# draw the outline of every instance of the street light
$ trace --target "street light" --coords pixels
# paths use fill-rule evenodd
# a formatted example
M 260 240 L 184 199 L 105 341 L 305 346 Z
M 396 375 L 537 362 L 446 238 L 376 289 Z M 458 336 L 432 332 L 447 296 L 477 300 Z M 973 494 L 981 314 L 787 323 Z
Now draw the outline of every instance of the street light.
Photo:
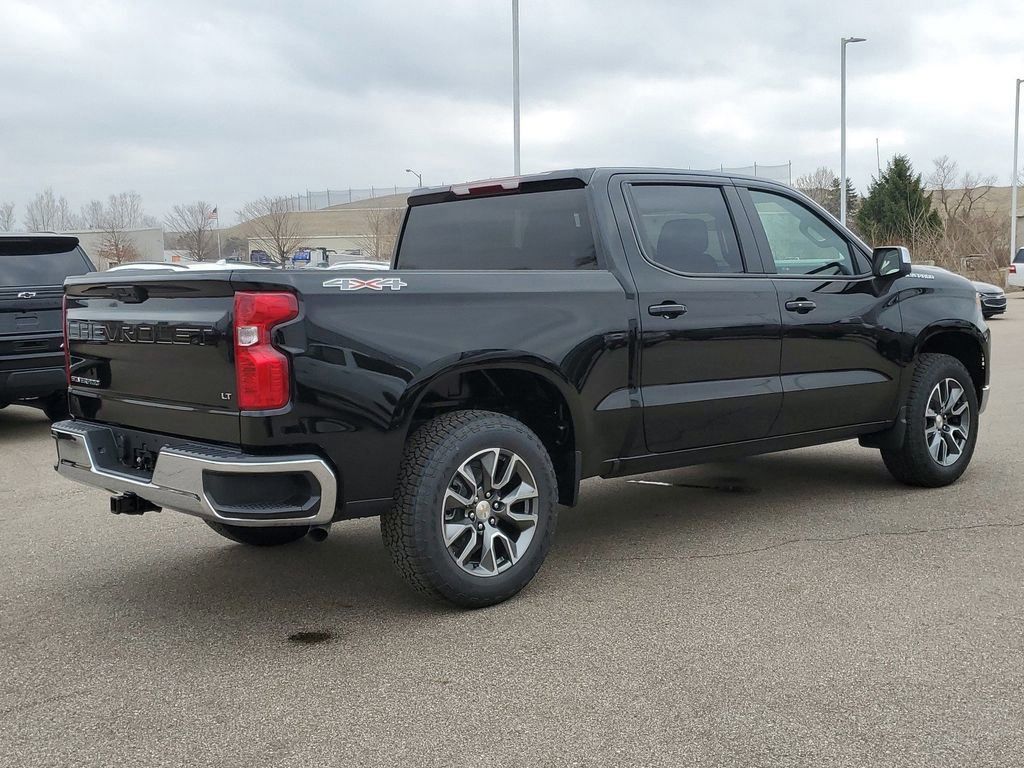
M 847 200 L 846 167 L 846 46 L 851 43 L 865 42 L 866 38 L 852 37 L 848 38 L 844 37 L 841 41 L 841 163 L 840 186 L 840 221 L 845 227 L 846 221 Z
M 513 111 L 514 133 L 514 175 L 518 176 L 520 172 L 520 108 L 519 85 L 519 5 L 518 0 L 512 0 L 512 50 L 513 86 Z
M 418 172 L 414 170 L 407 168 L 405 172 L 412 174 L 416 176 L 418 180 L 418 186 L 421 187 L 423 186 L 422 181 L 422 175 Z
M 1015 108 L 1013 160 L 1013 168 L 1011 182 L 1010 260 L 1012 264 L 1016 254 L 1017 208 L 1018 170 L 1019 127 L 1020 119 L 1020 97 L 1021 87 L 1024 79 L 1017 79 L 1015 87 Z

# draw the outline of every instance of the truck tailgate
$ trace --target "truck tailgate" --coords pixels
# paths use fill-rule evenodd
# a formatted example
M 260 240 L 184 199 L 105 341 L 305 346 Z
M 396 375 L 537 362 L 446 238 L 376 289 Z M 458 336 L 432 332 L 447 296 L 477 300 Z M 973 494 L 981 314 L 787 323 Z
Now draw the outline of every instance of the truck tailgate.
M 67 328 L 71 366 L 72 412 L 84 418 L 144 430 L 232 444 L 239 443 L 239 412 L 234 400 L 236 386 L 233 359 L 233 293 L 228 272 L 211 278 L 209 274 L 158 276 L 94 278 L 67 287 Z

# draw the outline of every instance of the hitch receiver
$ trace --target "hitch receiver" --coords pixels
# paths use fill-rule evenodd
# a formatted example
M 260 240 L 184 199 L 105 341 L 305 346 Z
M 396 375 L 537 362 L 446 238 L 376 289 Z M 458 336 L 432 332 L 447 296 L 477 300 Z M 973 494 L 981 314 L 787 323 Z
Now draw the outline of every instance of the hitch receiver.
M 110 497 L 110 510 L 113 514 L 136 515 L 141 515 L 148 511 L 154 511 L 159 512 L 162 508 L 134 494 L 129 492 Z

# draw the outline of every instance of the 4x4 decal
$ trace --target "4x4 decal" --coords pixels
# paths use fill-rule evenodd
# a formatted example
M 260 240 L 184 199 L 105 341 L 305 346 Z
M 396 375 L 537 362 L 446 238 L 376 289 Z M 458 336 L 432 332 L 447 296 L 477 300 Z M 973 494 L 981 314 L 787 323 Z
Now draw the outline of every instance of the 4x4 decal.
M 351 291 L 365 289 L 380 291 L 385 289 L 398 291 L 409 284 L 396 277 L 387 277 L 363 279 L 350 277 L 341 277 L 323 282 L 323 287 L 336 287 L 343 291 Z

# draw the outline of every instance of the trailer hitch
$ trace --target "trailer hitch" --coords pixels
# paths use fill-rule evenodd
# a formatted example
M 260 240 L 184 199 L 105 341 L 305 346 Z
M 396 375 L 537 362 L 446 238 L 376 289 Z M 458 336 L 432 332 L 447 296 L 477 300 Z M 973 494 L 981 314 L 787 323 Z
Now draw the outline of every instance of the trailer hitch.
M 129 492 L 110 497 L 110 510 L 113 514 L 136 515 L 141 515 L 148 511 L 154 511 L 158 512 L 163 509 L 149 501 Z

